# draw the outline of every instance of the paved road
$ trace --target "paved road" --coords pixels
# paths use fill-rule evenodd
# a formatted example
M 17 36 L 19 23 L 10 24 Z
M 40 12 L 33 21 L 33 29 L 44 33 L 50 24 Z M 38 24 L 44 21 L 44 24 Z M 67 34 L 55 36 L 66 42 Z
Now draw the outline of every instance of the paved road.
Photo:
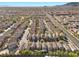
M 64 28 L 64 26 L 59 23 L 58 22 L 56 19 L 56 17 L 53 18 L 52 16 L 46 13 L 46 15 L 55 26 L 56 26 L 66 34 L 66 37 L 70 38 L 71 41 L 79 48 L 79 40 L 74 36 L 67 30 Z M 78 50 L 79 50 L 79 49 L 78 49 Z
M 10 26 L 10 27 L 5 30 L 4 31 L 4 32 L 0 34 L 0 36 L 3 36 L 7 31 L 11 30 L 11 29 L 15 24 L 14 22 L 14 24 Z

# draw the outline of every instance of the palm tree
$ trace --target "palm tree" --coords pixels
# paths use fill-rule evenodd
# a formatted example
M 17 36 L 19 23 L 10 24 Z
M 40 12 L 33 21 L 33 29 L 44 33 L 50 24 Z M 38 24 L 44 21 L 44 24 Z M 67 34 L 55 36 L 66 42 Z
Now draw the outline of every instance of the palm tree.
M 48 48 L 45 42 L 43 42 L 42 45 L 42 51 L 43 51 L 47 52 L 48 50 Z
M 40 34 L 38 32 L 36 35 L 36 39 L 39 40 L 41 39 Z
M 32 34 L 29 33 L 27 37 L 27 41 L 28 40 L 32 41 Z
M 36 47 L 39 51 L 41 48 L 41 42 L 38 40 L 36 44 Z
M 32 41 L 36 42 L 36 35 L 34 33 L 32 36 Z
M 52 49 L 51 43 L 49 42 L 46 43 L 48 47 L 48 49 L 50 52 Z
M 36 44 L 33 40 L 31 47 L 31 50 L 35 50 L 36 48 Z
M 49 33 L 48 36 L 48 41 L 51 42 L 53 38 L 51 33 Z
M 44 34 L 41 34 L 41 39 L 44 39 Z
M 29 40 L 27 40 L 27 42 L 25 44 L 25 49 L 29 50 L 30 48 L 29 44 Z
M 47 33 L 45 33 L 45 37 L 44 38 L 46 42 L 47 42 L 49 38 Z

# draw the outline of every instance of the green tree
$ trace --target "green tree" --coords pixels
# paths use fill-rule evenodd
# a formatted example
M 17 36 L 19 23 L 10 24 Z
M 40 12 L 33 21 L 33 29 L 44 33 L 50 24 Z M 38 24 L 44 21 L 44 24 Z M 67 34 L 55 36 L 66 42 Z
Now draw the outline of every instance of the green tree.
M 68 57 L 77 57 L 78 56 L 77 53 L 71 52 L 70 51 L 68 55 L 70 56 Z
M 20 51 L 20 53 L 21 55 L 30 56 L 32 55 L 32 51 L 28 50 L 22 50 L 24 51 Z

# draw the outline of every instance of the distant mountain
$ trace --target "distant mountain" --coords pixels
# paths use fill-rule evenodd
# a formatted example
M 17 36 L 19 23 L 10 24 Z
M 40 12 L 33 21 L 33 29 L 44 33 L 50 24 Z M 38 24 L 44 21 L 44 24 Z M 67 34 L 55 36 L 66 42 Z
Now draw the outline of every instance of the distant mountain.
M 79 2 L 70 2 L 66 4 L 63 5 L 66 6 L 79 6 Z

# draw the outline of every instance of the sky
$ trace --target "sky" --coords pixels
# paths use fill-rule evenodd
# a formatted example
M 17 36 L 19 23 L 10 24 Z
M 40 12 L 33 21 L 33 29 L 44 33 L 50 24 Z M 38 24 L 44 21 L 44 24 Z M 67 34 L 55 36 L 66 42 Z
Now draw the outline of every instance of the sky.
M 62 5 L 68 3 L 66 2 L 0 2 L 0 6 L 49 6 Z

